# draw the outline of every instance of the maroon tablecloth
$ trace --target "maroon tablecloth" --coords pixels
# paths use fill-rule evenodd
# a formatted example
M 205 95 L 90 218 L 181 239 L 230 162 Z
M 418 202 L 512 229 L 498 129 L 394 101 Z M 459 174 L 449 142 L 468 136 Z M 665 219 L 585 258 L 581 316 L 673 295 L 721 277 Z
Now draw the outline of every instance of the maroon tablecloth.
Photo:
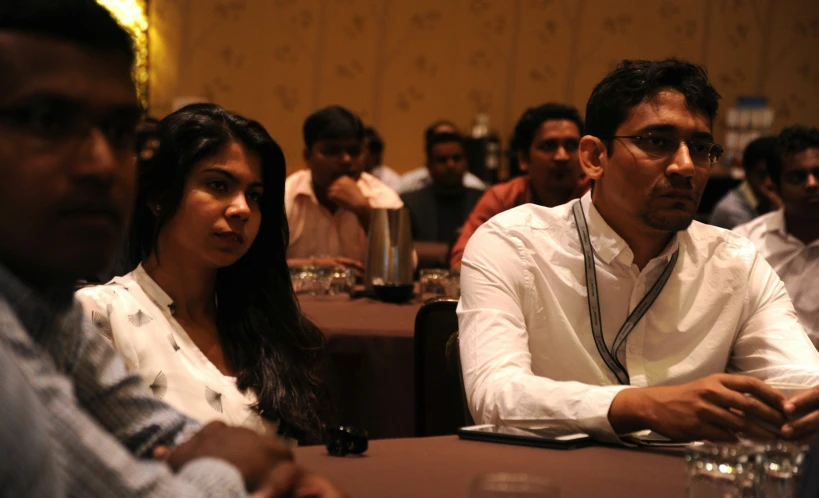
M 574 450 L 557 450 L 458 440 L 456 436 L 386 440 L 371 442 L 369 451 L 362 457 L 330 457 L 323 447 L 304 447 L 295 450 L 297 462 L 309 470 L 330 479 L 354 498 L 416 498 L 468 498 L 470 482 L 478 475 L 489 472 L 524 472 L 553 479 L 561 486 L 561 498 L 618 497 L 681 497 L 685 495 L 685 464 L 681 453 L 671 454 L 610 447 L 591 447 Z
M 304 312 L 321 328 L 327 339 L 328 362 L 324 369 L 326 379 L 336 399 L 340 423 L 360 426 L 368 430 L 371 438 L 410 437 L 414 435 L 413 338 L 415 317 L 420 307 L 419 301 L 401 305 L 385 303 L 365 298 L 354 299 L 301 296 L 299 300 Z

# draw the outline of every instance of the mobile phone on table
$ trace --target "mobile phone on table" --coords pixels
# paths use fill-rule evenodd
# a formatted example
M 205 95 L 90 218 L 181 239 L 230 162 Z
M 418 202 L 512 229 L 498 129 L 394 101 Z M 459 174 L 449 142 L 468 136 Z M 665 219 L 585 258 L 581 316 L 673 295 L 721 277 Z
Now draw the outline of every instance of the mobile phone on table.
M 460 428 L 457 432 L 460 439 L 481 441 L 556 449 L 572 449 L 584 447 L 593 444 L 593 439 L 586 433 L 568 433 L 565 428 L 548 427 L 544 428 L 526 428 L 488 424 Z

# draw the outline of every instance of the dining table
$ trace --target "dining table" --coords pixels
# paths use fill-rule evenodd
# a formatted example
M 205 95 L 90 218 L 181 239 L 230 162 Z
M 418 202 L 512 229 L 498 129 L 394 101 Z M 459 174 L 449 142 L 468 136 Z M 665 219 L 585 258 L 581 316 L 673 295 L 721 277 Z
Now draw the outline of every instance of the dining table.
M 686 490 L 686 464 L 682 450 L 632 448 L 600 445 L 574 449 L 553 449 L 519 446 L 489 442 L 460 440 L 456 435 L 424 438 L 388 439 L 371 441 L 368 450 L 361 456 L 350 455 L 343 457 L 330 456 L 322 445 L 294 449 L 296 461 L 309 471 L 327 478 L 348 494 L 357 498 L 416 498 L 470 498 L 470 487 L 479 476 L 494 473 L 523 473 L 548 479 L 559 485 L 561 498 L 605 497 L 609 498 L 684 497 Z
M 366 429 L 371 439 L 409 437 L 415 435 L 414 412 L 414 345 L 413 341 L 415 317 L 422 304 L 418 296 L 408 303 L 398 304 L 384 302 L 368 297 L 298 295 L 302 311 L 324 332 L 326 340 L 326 352 L 322 375 L 331 392 L 337 413 L 336 422 Z

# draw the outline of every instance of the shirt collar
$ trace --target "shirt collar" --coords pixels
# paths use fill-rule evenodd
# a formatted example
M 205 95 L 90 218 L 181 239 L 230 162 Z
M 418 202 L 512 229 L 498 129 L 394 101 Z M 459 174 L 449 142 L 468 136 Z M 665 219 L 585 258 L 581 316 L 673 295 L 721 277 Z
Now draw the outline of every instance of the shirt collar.
M 788 236 L 785 225 L 784 209 L 780 209 L 770 214 L 765 220 L 763 231 L 765 233 L 774 232 L 784 237 Z
M 140 263 L 132 273 L 134 279 L 148 297 L 163 311 L 167 309 L 172 315 L 174 311 L 174 302 L 166 292 L 149 276 Z
M 308 169 L 304 169 L 298 182 L 293 186 L 294 198 L 301 196 L 306 196 L 314 203 L 319 204 L 312 184 L 312 172 Z
M 590 240 L 596 254 L 604 263 L 609 264 L 623 252 L 623 262 L 629 265 L 633 263 L 633 253 L 624 239 L 611 228 L 598 211 L 591 200 L 591 189 L 579 199 L 588 223 Z M 667 260 L 679 246 L 679 237 L 676 233 L 669 243 L 661 253 L 652 260 Z

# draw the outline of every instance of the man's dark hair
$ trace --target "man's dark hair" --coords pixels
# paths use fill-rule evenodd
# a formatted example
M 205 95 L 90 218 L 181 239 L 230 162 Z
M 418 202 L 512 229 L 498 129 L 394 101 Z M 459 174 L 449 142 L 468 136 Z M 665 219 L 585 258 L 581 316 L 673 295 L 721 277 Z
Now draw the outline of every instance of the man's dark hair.
M 779 135 L 777 142 L 780 160 L 768 165 L 768 171 L 773 182 L 780 187 L 782 168 L 782 160 L 787 156 L 800 153 L 809 148 L 819 148 L 819 130 L 815 127 L 809 127 L 801 125 L 794 125 L 784 129 Z
M 93 0 L 1 0 L 0 5 L 0 31 L 11 31 L 63 40 L 93 49 L 115 51 L 127 57 L 129 64 L 134 62 L 134 48 L 132 38 L 127 32 L 113 17 L 108 10 Z
M 630 110 L 647 98 L 651 98 L 664 89 L 673 89 L 683 94 L 688 108 L 692 111 L 707 117 L 712 124 L 717 114 L 719 94 L 709 81 L 704 67 L 682 60 L 672 58 L 659 61 L 639 60 L 624 60 L 599 83 L 594 88 L 589 98 L 586 108 L 586 133 L 604 140 L 609 148 L 608 154 L 612 154 L 609 137 L 615 135 L 617 129 L 626 119 Z
M 764 136 L 753 140 L 748 144 L 744 150 L 742 159 L 743 167 L 746 173 L 750 172 L 755 165 L 763 160 L 768 170 L 773 166 L 772 163 L 781 161 L 778 148 L 778 139 L 774 136 Z
M 424 138 L 425 150 L 429 150 L 429 143 L 433 136 L 441 132 L 437 131 L 439 127 L 443 126 L 447 126 L 452 128 L 460 133 L 459 128 L 454 122 L 447 120 L 437 120 L 431 124 L 425 129 L 424 134 Z
M 366 146 L 368 151 L 373 154 L 378 154 L 383 153 L 384 147 L 384 142 L 382 138 L 377 131 L 372 127 L 366 127 L 364 130 L 364 136 L 366 140 Z
M 310 115 L 304 122 L 303 135 L 305 145 L 309 150 L 319 140 L 352 139 L 364 140 L 364 127 L 359 117 L 350 111 L 340 106 L 330 106 L 319 110 Z
M 464 148 L 465 144 L 463 136 L 459 133 L 445 132 L 436 133 L 429 136 L 426 142 L 426 151 L 427 159 L 431 159 L 434 146 L 443 143 L 458 143 Z
M 578 128 L 581 137 L 584 133 L 584 123 L 576 108 L 568 105 L 557 103 L 546 103 L 535 107 L 531 107 L 526 110 L 518 121 L 515 126 L 511 147 L 513 154 L 522 151 L 528 158 L 530 148 L 533 142 L 538 129 L 544 122 L 552 120 L 567 120 L 575 123 Z

